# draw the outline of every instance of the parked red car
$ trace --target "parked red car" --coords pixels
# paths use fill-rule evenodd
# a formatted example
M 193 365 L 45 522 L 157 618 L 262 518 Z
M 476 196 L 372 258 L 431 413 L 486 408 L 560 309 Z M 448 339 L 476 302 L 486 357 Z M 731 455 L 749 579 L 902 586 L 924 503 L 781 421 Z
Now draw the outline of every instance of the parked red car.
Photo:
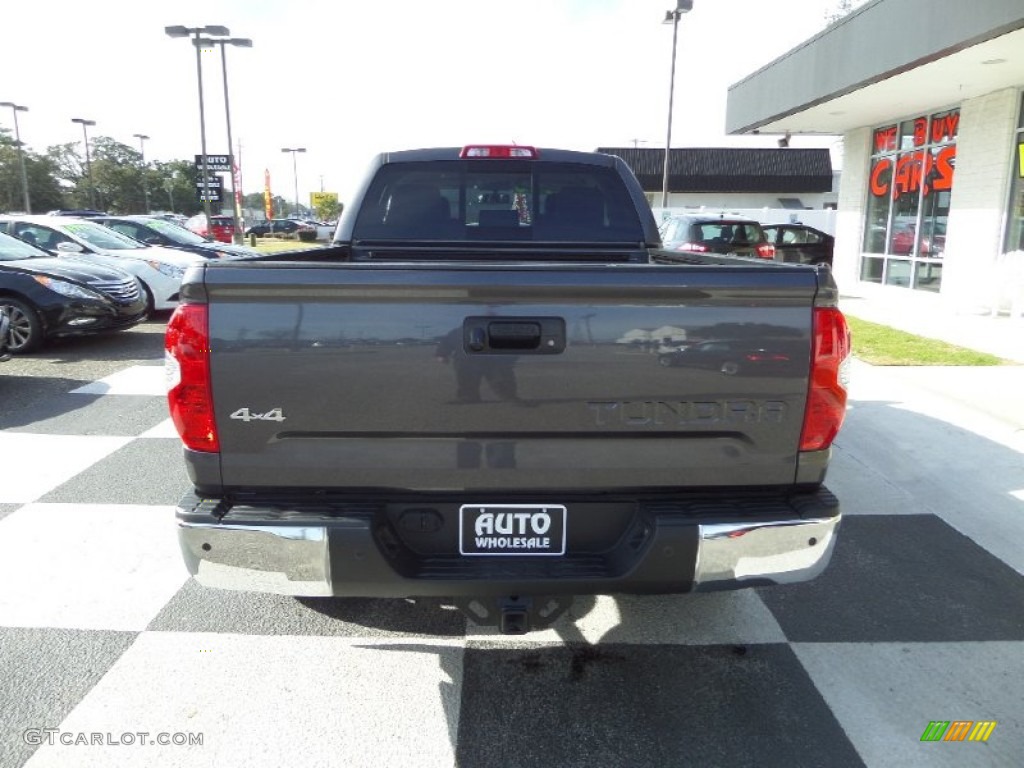
M 918 255 L 925 257 L 941 257 L 944 251 L 945 241 L 945 225 L 937 223 L 931 236 L 925 234 L 920 237 L 920 246 Z M 893 233 L 891 241 L 891 253 L 898 255 L 910 255 L 914 247 L 915 233 L 915 225 L 909 225 Z
M 210 231 L 207 230 L 206 218 L 203 212 L 190 218 L 186 223 L 186 228 L 195 233 L 208 239 L 231 244 L 234 240 L 234 232 L 233 217 L 222 215 L 211 216 L 211 224 Z

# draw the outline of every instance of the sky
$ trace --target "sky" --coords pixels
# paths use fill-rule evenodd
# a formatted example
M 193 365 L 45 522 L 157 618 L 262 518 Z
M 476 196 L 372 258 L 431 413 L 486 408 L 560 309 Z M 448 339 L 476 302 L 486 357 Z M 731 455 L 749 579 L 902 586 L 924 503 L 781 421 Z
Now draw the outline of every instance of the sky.
M 188 39 L 167 37 L 165 26 L 226 25 L 233 37 L 250 38 L 254 47 L 226 49 L 231 122 L 245 193 L 262 192 L 265 171 L 270 171 L 272 191 L 292 201 L 297 177 L 300 201 L 308 205 L 310 191 L 335 191 L 345 202 L 375 154 L 382 151 L 473 143 L 510 143 L 591 151 L 599 147 L 665 147 L 672 48 L 672 25 L 661 22 L 676 0 L 455 0 L 370 2 L 305 0 L 179 0 L 170 3 L 129 0 L 8 0 L 4 10 L 4 39 L 0 49 L 0 99 L 30 107 L 18 115 L 22 141 L 39 153 L 51 145 L 82 140 L 82 129 L 71 118 L 95 120 L 89 136 L 109 136 L 138 149 L 141 132 L 147 161 L 191 158 L 200 152 L 199 93 L 194 49 Z M 727 88 L 819 32 L 837 0 L 694 0 L 694 10 L 680 17 L 671 146 L 776 146 L 776 137 L 730 137 L 724 132 Z M 209 154 L 228 153 L 220 48 L 202 54 L 207 144 Z M 790 146 L 836 146 L 833 137 L 794 137 Z M 11 110 L 0 108 L 0 127 L 13 128 Z M 284 147 L 307 149 L 293 163 Z

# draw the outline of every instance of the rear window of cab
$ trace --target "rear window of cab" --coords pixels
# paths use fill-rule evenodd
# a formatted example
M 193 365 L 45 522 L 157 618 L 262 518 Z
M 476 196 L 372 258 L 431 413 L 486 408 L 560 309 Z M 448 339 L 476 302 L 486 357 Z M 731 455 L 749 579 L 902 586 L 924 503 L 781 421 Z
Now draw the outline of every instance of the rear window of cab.
M 371 184 L 353 228 L 353 240 L 496 240 L 527 240 L 561 242 L 640 242 L 643 237 L 639 216 L 620 177 L 610 168 L 580 164 L 507 160 L 474 159 L 470 160 L 397 163 L 382 166 Z

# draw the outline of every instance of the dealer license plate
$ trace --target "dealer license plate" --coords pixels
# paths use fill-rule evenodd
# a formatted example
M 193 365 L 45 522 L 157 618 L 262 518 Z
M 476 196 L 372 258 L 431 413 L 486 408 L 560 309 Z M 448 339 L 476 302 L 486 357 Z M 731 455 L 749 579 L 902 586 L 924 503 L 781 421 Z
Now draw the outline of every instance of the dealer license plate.
M 460 554 L 470 556 L 564 556 L 566 549 L 566 527 L 567 511 L 564 505 L 476 505 L 469 504 L 460 506 Z

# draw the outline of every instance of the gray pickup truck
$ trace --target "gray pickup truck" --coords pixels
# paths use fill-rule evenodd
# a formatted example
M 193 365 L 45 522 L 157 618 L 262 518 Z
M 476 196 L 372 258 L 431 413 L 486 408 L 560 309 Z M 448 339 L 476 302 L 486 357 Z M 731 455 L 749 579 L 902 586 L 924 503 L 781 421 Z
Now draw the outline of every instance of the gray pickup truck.
M 601 154 L 512 146 L 403 151 L 379 156 L 339 224 L 332 246 L 266 257 L 205 263 L 189 269 L 165 338 L 169 402 L 194 488 L 176 510 L 181 546 L 190 572 L 206 586 L 304 596 L 427 597 L 449 599 L 479 623 L 515 634 L 552 623 L 576 595 L 672 593 L 781 584 L 811 579 L 826 568 L 841 520 L 838 501 L 823 485 L 833 440 L 844 418 L 849 335 L 829 269 L 702 254 L 662 264 L 656 222 L 635 178 L 621 160 Z

